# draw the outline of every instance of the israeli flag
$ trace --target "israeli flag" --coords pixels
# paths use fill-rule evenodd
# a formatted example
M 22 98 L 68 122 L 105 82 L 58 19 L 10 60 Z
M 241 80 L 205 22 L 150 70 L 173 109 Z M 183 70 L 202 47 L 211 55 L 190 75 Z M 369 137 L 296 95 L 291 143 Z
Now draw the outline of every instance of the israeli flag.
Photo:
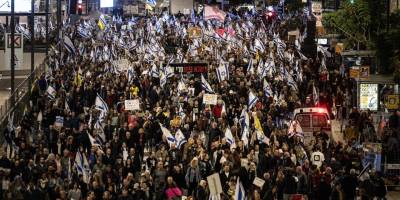
M 155 78 L 159 78 L 160 74 L 159 70 L 158 70 L 156 65 L 153 63 L 152 67 L 149 73 L 150 73 L 150 76 Z
M 247 73 L 253 74 L 254 73 L 253 62 L 253 58 L 249 58 L 249 62 L 247 68 Z
M 186 117 L 186 114 L 184 112 L 181 104 L 179 104 L 178 114 L 182 120 Z
M 160 85 L 163 89 L 167 81 L 167 78 L 163 71 L 161 69 L 160 74 Z
M 101 123 L 104 119 L 109 110 L 107 105 L 105 101 L 97 94 L 97 96 L 95 100 L 95 109 L 96 109 L 100 111 L 100 114 L 99 119 Z
M 69 53 L 74 54 L 75 52 L 75 48 L 73 43 L 69 37 L 68 36 L 64 36 L 64 46 L 67 50 Z
M 265 51 L 265 47 L 263 43 L 258 39 L 255 39 L 254 45 L 254 49 L 258 49 L 259 51 L 263 53 Z
M 132 84 L 134 76 L 135 76 L 135 72 L 133 68 L 129 68 L 127 72 L 128 83 L 131 84 Z
M 50 99 L 54 99 L 56 95 L 56 91 L 52 86 L 48 86 L 47 91 L 46 89 L 47 94 Z
M 180 129 L 179 128 L 175 134 L 176 146 L 179 150 L 182 146 L 182 145 L 186 143 L 187 141 L 184 135 Z
M 267 67 L 265 66 L 263 61 L 261 59 L 260 61 L 257 68 L 257 72 L 259 76 L 260 79 L 264 78 L 266 75 L 267 71 Z
M 244 200 L 246 199 L 245 195 L 245 191 L 243 186 L 241 182 L 240 183 L 240 178 L 238 178 L 237 181 L 235 192 L 235 198 L 233 199 L 238 200 Z
M 201 77 L 201 83 L 203 90 L 204 90 L 209 93 L 215 93 L 209 84 L 206 80 L 202 74 Z
M 102 147 L 103 143 L 99 140 L 95 139 L 92 135 L 90 135 L 88 131 L 87 134 L 91 143 L 91 146 L 96 146 L 100 148 Z
M 174 136 L 173 136 L 169 130 L 160 123 L 159 122 L 160 127 L 164 137 L 165 137 L 169 145 L 172 146 L 172 144 L 176 144 L 176 140 Z
M 225 131 L 225 137 L 226 141 L 230 146 L 231 150 L 232 149 L 236 147 L 235 140 L 229 127 L 227 127 Z
M 75 163 L 74 163 L 78 173 L 78 175 L 82 175 L 83 176 L 83 180 L 85 183 L 89 183 L 90 181 L 90 174 L 91 172 L 88 161 L 87 160 L 85 154 L 82 154 L 79 150 L 76 154 L 75 159 Z
M 248 104 L 248 108 L 250 111 L 252 107 L 257 103 L 258 99 L 257 95 L 256 97 L 250 90 L 249 95 Z
M 273 96 L 273 92 L 269 83 L 264 79 L 263 84 L 263 89 L 266 97 L 268 97 L 268 98 Z
M 303 138 L 304 136 L 304 134 L 301 127 L 299 122 L 297 120 L 293 120 L 292 122 L 291 120 L 288 130 L 288 134 L 289 138 L 294 136 L 298 136 Z
M 217 69 L 217 77 L 220 83 L 221 82 L 225 80 L 229 80 L 229 72 L 228 67 L 229 63 L 227 62 L 221 62 L 218 68 Z

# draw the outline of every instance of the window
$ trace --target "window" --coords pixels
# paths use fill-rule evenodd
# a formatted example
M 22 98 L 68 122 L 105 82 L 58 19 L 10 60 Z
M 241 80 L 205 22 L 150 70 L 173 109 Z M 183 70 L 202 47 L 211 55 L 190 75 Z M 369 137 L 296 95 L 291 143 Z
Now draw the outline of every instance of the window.
M 312 115 L 312 121 L 313 127 L 326 127 L 327 125 L 327 119 L 325 115 L 320 114 L 318 115 Z
M 303 128 L 308 127 L 312 126 L 311 125 L 310 115 L 306 114 L 298 114 L 300 115 L 296 115 L 296 120 L 301 124 L 299 125 Z

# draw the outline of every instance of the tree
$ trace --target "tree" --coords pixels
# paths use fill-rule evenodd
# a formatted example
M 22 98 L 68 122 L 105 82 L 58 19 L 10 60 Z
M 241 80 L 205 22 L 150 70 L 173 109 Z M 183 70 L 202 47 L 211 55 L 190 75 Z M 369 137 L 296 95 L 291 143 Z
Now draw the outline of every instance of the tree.
M 325 28 L 329 31 L 338 31 L 344 35 L 345 37 L 344 43 L 346 48 L 357 46 L 357 47 L 362 46 L 369 50 L 376 50 L 376 55 L 379 62 L 380 69 L 380 73 L 389 74 L 397 71 L 400 78 L 400 55 L 399 45 L 400 41 L 400 11 L 395 12 L 389 17 L 390 21 L 389 27 L 387 27 L 386 22 L 387 17 L 385 11 L 386 8 L 385 1 L 367 0 L 354 0 L 353 4 L 349 1 L 342 2 L 340 9 L 335 12 L 323 15 L 323 23 Z M 357 48 L 361 50 L 365 48 Z

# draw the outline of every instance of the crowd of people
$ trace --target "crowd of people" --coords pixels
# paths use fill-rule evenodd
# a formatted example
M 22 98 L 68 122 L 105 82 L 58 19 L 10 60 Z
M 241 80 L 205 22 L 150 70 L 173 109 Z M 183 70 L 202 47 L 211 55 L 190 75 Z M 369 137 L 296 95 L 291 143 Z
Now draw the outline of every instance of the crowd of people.
M 306 23 L 308 14 L 299 12 L 269 21 L 258 12 L 228 14 L 223 22 L 216 20 L 205 20 L 197 15 L 175 17 L 164 13 L 158 16 L 126 19 L 115 17 L 108 19 L 103 15 L 97 20 L 65 21 L 60 36 L 46 59 L 47 71 L 34 84 L 24 117 L 18 124 L 11 122 L 5 133 L 6 142 L 0 157 L 1 199 L 143 199 L 148 200 L 169 199 L 245 199 L 236 197 L 240 194 L 247 199 L 291 199 L 301 197 L 305 199 L 354 199 L 358 194 L 367 200 L 376 197 L 383 199 L 386 193 L 382 178 L 373 170 L 361 182 L 358 177 L 361 156 L 351 140 L 347 143 L 338 143 L 320 133 L 311 145 L 304 146 L 301 133 L 288 134 L 287 130 L 294 108 L 317 104 L 330 110 L 345 106 L 346 81 L 345 76 L 339 72 L 339 66 L 329 65 L 325 54 L 327 50 L 321 48 L 317 58 L 308 58 L 301 52 L 301 45 L 307 36 Z M 175 63 L 194 63 L 207 62 L 208 73 L 179 73 L 169 65 Z M 218 172 L 223 192 L 219 195 L 212 195 L 208 186 L 207 177 Z M 216 94 L 217 98 L 216 104 L 204 104 L 203 96 L 207 94 Z M 126 109 L 125 100 L 139 100 L 139 109 Z M 288 32 L 295 26 L 300 34 L 295 40 L 288 40 Z M 200 36 L 192 35 L 192 28 L 202 29 Z M 260 185 L 252 183 L 257 177 L 265 182 Z M 329 67 L 335 72 L 327 78 Z

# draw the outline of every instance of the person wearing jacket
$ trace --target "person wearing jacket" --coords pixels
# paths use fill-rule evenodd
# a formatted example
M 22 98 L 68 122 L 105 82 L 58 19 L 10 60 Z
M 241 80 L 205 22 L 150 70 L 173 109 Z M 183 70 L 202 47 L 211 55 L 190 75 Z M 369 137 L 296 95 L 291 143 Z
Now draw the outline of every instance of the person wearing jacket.
M 201 179 L 200 171 L 198 165 L 198 160 L 196 156 L 195 158 L 193 158 L 187 170 L 185 178 L 186 184 L 188 187 L 188 196 L 195 194 L 196 190 L 197 184 Z
M 194 194 L 196 200 L 208 200 L 208 196 L 209 196 L 207 189 L 207 182 L 205 180 L 201 180 L 197 188 L 197 190 L 195 194 L 195 196 Z

